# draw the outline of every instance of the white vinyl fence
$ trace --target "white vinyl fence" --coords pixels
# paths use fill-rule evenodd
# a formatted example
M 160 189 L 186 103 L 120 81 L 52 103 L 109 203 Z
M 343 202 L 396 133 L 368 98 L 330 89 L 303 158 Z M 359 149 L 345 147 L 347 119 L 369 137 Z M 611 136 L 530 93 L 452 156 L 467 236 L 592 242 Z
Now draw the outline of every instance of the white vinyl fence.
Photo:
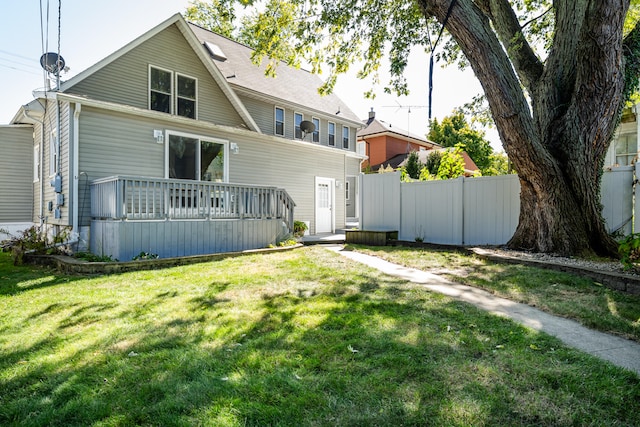
M 404 183 L 400 181 L 400 173 L 361 175 L 361 209 L 360 228 L 364 230 L 398 230 L 400 240 L 411 241 L 418 239 L 431 243 L 457 245 L 499 245 L 507 243 L 514 233 L 518 223 L 520 204 L 519 200 L 520 186 L 517 175 L 473 178 L 459 178 L 451 180 Z M 619 230 L 626 235 L 632 233 L 634 167 L 620 167 L 604 173 L 602 187 L 603 215 L 610 231 Z

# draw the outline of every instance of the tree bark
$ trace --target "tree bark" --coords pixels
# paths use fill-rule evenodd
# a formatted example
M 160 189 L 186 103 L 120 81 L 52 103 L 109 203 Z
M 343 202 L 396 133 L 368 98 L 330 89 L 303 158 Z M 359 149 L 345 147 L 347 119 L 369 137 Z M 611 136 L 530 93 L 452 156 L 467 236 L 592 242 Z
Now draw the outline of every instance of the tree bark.
M 533 51 L 519 31 L 517 19 L 507 0 L 457 0 L 446 25 L 448 31 L 459 45 L 482 85 L 505 150 L 519 175 L 521 185 L 519 225 L 508 245 L 514 248 L 567 255 L 590 253 L 609 256 L 617 254 L 617 245 L 607 232 L 602 218 L 599 191 L 604 159 L 624 102 L 624 57 L 622 49 L 622 26 L 630 0 L 555 0 L 554 9 L 556 26 L 552 48 L 544 64 L 536 59 Z M 432 16 L 443 23 L 451 0 L 417 0 L 426 16 Z

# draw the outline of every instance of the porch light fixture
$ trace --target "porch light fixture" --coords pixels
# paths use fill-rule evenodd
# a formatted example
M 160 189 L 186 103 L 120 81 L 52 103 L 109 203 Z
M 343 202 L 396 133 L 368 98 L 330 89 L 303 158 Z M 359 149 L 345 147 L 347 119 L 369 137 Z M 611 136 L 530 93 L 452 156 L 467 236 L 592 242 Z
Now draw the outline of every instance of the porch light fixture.
M 154 130 L 153 133 L 153 135 L 157 143 L 160 144 L 164 143 L 164 132 L 161 130 Z
M 237 143 L 231 142 L 230 145 L 230 151 L 234 154 L 238 154 L 239 152 L 239 147 Z

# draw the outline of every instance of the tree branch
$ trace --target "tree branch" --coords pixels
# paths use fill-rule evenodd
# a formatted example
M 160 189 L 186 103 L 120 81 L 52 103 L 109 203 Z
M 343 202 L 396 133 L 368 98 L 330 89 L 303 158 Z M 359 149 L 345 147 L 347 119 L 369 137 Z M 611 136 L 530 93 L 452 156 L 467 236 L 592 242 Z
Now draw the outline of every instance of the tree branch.
M 528 25 L 537 20 L 543 17 L 549 13 L 553 10 L 552 8 L 548 8 L 548 9 L 539 15 L 530 19 L 523 24 L 521 26 L 522 29 L 526 28 Z
M 508 0 L 484 0 L 483 2 L 488 11 L 488 15 L 492 21 L 499 37 L 505 47 L 518 75 L 529 92 L 531 93 L 535 85 L 542 74 L 543 70 L 543 65 L 524 36 L 521 26 L 515 13 Z
M 533 122 L 530 110 L 519 80 L 508 57 L 493 30 L 488 18 L 473 0 L 458 0 L 448 20 L 447 29 L 460 47 L 483 87 L 504 147 L 517 170 L 519 164 L 547 164 L 550 159 L 546 158 Z M 433 16 L 441 23 L 444 19 L 451 0 L 417 0 L 427 16 Z M 534 148 L 522 149 L 523 145 L 532 145 Z

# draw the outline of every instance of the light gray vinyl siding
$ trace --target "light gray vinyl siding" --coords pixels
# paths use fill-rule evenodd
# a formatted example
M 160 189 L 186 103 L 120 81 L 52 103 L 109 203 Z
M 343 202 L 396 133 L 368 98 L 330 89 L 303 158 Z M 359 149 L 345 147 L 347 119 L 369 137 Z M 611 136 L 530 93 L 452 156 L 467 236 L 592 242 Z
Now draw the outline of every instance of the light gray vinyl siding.
M 281 143 L 273 138 L 266 138 L 262 141 L 255 139 L 234 137 L 233 141 L 238 143 L 240 149 L 239 153 L 230 155 L 230 182 L 239 183 L 268 185 L 286 189 L 296 204 L 294 219 L 304 221 L 311 221 L 311 233 L 315 233 L 315 177 L 321 177 L 330 178 L 344 182 L 346 175 L 356 175 L 358 170 L 356 166 L 353 170 L 349 170 L 348 158 L 343 150 L 328 150 L 302 144 L 298 145 Z M 343 228 L 345 221 L 345 206 L 344 191 L 336 187 L 335 198 L 335 225 L 337 229 Z
M 356 133 L 358 128 L 352 124 L 341 121 L 339 115 L 329 118 L 320 114 L 307 111 L 301 108 L 293 109 L 284 105 L 270 103 L 247 96 L 240 95 L 241 100 L 260 129 L 266 135 L 275 135 L 275 106 L 283 108 L 285 112 L 285 139 L 294 139 L 294 113 L 303 113 L 303 120 L 311 121 L 313 117 L 319 119 L 320 123 L 319 145 L 328 146 L 328 123 L 330 121 L 336 124 L 336 143 L 335 147 L 342 150 L 342 126 L 348 126 L 350 130 L 350 142 L 348 151 L 356 152 Z M 307 135 L 304 141 L 311 142 L 311 135 Z
M 90 97 L 95 99 L 132 106 L 143 109 L 149 109 L 149 87 L 148 83 L 149 65 L 173 72 L 174 86 L 176 73 L 197 79 L 197 119 L 230 126 L 242 126 L 244 122 L 215 81 L 207 69 L 176 26 L 172 25 L 162 32 L 123 55 L 70 88 L 66 92 Z M 175 93 L 174 95 L 174 112 L 175 110 Z
M 286 189 L 296 203 L 295 216 L 297 220 L 310 221 L 314 233 L 315 213 L 315 176 L 335 179 L 344 183 L 346 175 L 358 175 L 358 161 L 347 156 L 344 150 L 322 148 L 311 144 L 287 142 L 284 138 L 248 133 L 240 135 L 222 130 L 216 131 L 201 127 L 162 121 L 87 107 L 83 107 L 79 122 L 80 150 L 79 215 L 80 225 L 89 225 L 90 207 L 89 191 L 85 189 L 86 183 L 98 178 L 115 175 L 164 177 L 165 165 L 165 145 L 156 143 L 153 137 L 153 130 L 184 132 L 198 136 L 222 139 L 239 144 L 239 154 L 229 153 L 229 182 L 233 183 L 272 186 Z M 345 214 L 344 186 L 336 189 L 336 228 L 344 228 Z
M 0 150 L 2 154 L 0 158 L 0 223 L 21 222 L 31 222 L 33 202 L 32 198 L 34 146 L 33 141 L 33 128 L 29 126 L 0 126 Z
M 44 219 L 47 223 L 66 226 L 70 224 L 70 216 L 69 212 L 71 193 L 70 195 L 69 168 L 69 158 L 70 136 L 71 136 L 69 124 L 69 104 L 65 102 L 59 102 L 60 117 L 58 119 L 58 109 L 56 101 L 49 101 L 47 104 L 44 119 L 44 138 L 42 139 L 39 132 L 36 132 L 36 142 L 42 144 L 41 149 L 44 155 L 41 167 L 43 168 L 44 182 L 38 183 L 34 189 L 34 222 L 39 222 L 40 210 L 39 202 L 41 187 L 44 191 Z M 61 219 L 54 219 L 54 211 L 48 211 L 48 203 L 52 202 L 55 206 L 56 194 L 50 183 L 53 177 L 50 171 L 51 138 L 52 132 L 56 131 L 58 127 L 58 120 L 60 127 L 60 139 L 61 143 L 59 156 L 60 160 L 59 172 L 62 178 L 62 193 L 64 197 L 64 205 L 60 207 L 61 213 Z M 41 128 L 39 123 L 36 127 Z
M 164 178 L 164 144 L 158 144 L 153 137 L 153 129 L 164 129 L 166 126 L 153 120 L 84 107 L 80 115 L 79 130 L 79 222 L 81 226 L 89 225 L 90 215 L 90 196 L 87 184 L 96 179 L 114 175 L 138 176 Z

